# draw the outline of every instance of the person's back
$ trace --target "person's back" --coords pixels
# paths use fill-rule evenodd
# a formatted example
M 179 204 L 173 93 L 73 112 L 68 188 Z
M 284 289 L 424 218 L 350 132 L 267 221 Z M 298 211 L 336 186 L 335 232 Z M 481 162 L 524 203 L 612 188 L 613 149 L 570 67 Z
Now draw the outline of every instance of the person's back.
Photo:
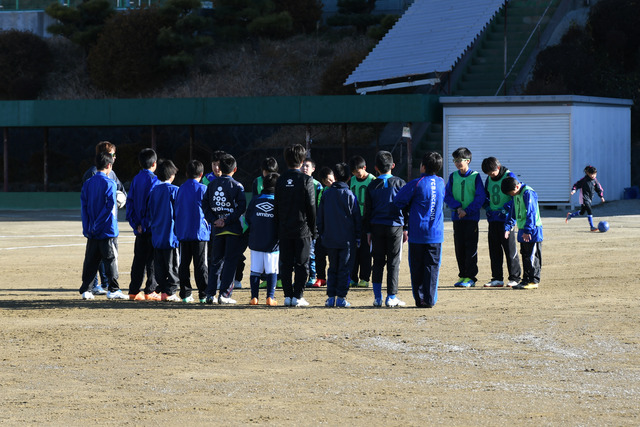
M 149 198 L 149 205 L 150 227 L 153 245 L 157 249 L 169 249 L 178 247 L 178 239 L 175 232 L 174 221 L 175 216 L 174 212 L 176 198 L 179 188 L 168 181 L 162 181 L 155 185 L 151 191 Z
M 361 231 L 361 217 L 359 207 L 355 196 L 349 188 L 348 183 L 351 174 L 348 165 L 344 163 L 335 164 L 333 171 L 336 181 L 324 193 L 319 206 L 317 219 L 318 229 L 323 245 L 326 249 L 329 256 L 329 268 L 327 278 L 327 299 L 325 306 L 349 307 L 351 305 L 346 300 L 349 287 L 349 276 L 353 265 Z
M 442 156 L 435 152 L 429 152 L 424 155 L 421 165 L 421 177 L 413 180 L 400 190 L 394 199 L 394 204 L 401 208 L 409 207 L 408 230 L 409 254 L 409 264 L 412 289 L 415 303 L 417 307 L 430 308 L 436 304 L 438 295 L 438 286 L 442 247 L 444 239 L 444 216 L 443 212 L 444 188 L 444 180 L 435 174 L 442 168 Z
M 299 143 L 285 148 L 284 153 L 285 161 L 289 169 L 277 179 L 275 191 L 275 214 L 279 232 L 280 244 L 281 278 L 283 290 L 285 297 L 285 306 L 308 306 L 307 301 L 303 298 L 304 288 L 308 278 L 310 257 L 312 241 L 316 236 L 316 205 L 315 190 L 312 178 L 300 171 L 306 155 L 306 150 Z M 295 283 L 293 283 L 292 274 L 295 269 Z
M 158 179 L 154 173 L 156 166 L 157 157 L 155 153 L 152 149 L 143 149 L 139 155 L 139 161 L 142 168 L 137 175 L 133 178 L 127 198 L 126 209 L 126 217 L 136 236 L 148 232 L 149 225 L 147 216 L 149 195 L 153 187 L 158 183 Z
M 206 221 L 202 207 L 202 201 L 207 187 L 196 179 L 190 178 L 179 187 L 176 197 L 175 210 L 175 233 L 179 241 L 209 241 L 210 235 L 210 224 Z
M 210 224 L 206 221 L 202 207 L 202 202 L 207 187 L 200 183 L 204 169 L 203 164 L 197 160 L 192 160 L 187 165 L 187 181 L 181 185 L 177 192 L 175 206 L 175 232 L 180 244 L 180 256 L 178 273 L 180 284 L 180 298 L 188 304 L 195 301 L 192 295 L 192 288 L 190 278 L 190 266 L 192 259 L 194 266 L 194 276 L 198 290 L 198 297 L 201 302 L 206 302 L 206 290 L 208 278 L 207 265 L 207 248 L 210 238 Z
M 404 213 L 393 203 L 393 199 L 400 189 L 405 185 L 405 181 L 392 175 L 391 171 L 395 166 L 391 153 L 386 151 L 379 151 L 376 156 L 375 168 L 381 174 L 367 186 L 364 214 L 363 226 L 367 234 L 367 243 L 371 244 L 373 261 L 372 270 L 372 285 L 374 296 L 374 307 L 382 307 L 382 284 L 384 268 L 387 267 L 387 296 L 384 303 L 389 307 L 396 307 L 406 305 L 396 295 L 398 291 L 398 280 L 403 241 L 406 241 Z

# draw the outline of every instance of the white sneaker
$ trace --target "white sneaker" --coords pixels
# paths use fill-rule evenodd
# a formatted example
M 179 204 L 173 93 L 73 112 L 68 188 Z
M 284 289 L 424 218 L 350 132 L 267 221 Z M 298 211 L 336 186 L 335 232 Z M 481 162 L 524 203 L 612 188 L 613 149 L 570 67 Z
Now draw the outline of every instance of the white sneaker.
M 407 304 L 399 299 L 400 298 L 394 297 L 392 298 L 388 296 L 386 299 L 385 304 L 388 307 L 401 307 L 406 305 Z
M 181 302 L 181 301 L 180 297 L 176 294 L 175 294 L 168 296 L 165 300 L 165 301 L 170 302 Z
M 484 284 L 484 287 L 502 287 L 504 286 L 504 282 L 499 280 L 492 280 L 489 282 Z
M 104 295 L 108 292 L 101 286 L 100 285 L 92 287 L 91 292 L 94 295 Z
M 284 300 L 284 306 L 292 306 L 292 298 L 290 297 L 285 297 Z
M 91 300 L 95 299 L 95 298 L 92 292 L 88 291 L 85 291 L 81 296 L 83 300 Z
M 514 281 L 510 281 L 505 285 L 508 287 L 514 287 L 518 285 L 518 282 Z
M 299 298 L 299 299 L 294 297 L 291 301 L 291 305 L 295 307 L 304 307 L 309 306 L 309 303 L 303 298 Z
M 221 295 L 220 295 L 218 299 L 218 303 L 221 304 L 236 304 L 237 302 L 237 301 L 229 297 L 225 297 Z
M 185 303 L 194 303 L 195 301 L 195 300 L 192 295 L 191 295 L 187 297 L 182 300 Z
M 234 287 L 234 289 L 242 289 L 242 285 L 240 281 L 236 280 L 233 281 Z
M 121 290 L 117 290 L 119 291 L 111 292 L 107 292 L 107 299 L 112 299 L 110 300 L 118 299 L 129 300 L 129 298 L 127 295 L 123 294 Z

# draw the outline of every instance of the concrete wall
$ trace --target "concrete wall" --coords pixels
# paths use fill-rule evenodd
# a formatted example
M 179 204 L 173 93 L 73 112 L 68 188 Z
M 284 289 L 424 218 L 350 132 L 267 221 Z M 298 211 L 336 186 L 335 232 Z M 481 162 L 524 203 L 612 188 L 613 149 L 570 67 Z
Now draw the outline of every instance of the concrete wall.
M 56 22 L 55 20 L 44 13 L 44 11 L 7 11 L 5 12 L 0 12 L 0 30 L 7 30 L 14 29 L 26 31 L 30 31 L 39 36 L 44 37 L 52 37 L 46 30 L 48 26 Z

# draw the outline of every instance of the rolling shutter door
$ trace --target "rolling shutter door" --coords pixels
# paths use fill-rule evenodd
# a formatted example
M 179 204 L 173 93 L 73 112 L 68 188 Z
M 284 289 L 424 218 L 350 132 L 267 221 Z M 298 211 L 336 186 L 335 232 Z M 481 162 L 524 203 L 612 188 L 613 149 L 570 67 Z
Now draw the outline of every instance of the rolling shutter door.
M 470 168 L 481 172 L 481 163 L 484 158 L 491 156 L 497 157 L 503 165 L 509 168 L 521 180 L 535 189 L 538 194 L 540 202 L 567 202 L 571 184 L 570 179 L 570 114 L 530 115 L 518 115 L 446 115 L 446 137 L 444 150 L 448 174 L 455 170 L 451 155 L 458 147 L 468 147 L 474 156 Z M 482 174 L 484 180 L 487 176 Z

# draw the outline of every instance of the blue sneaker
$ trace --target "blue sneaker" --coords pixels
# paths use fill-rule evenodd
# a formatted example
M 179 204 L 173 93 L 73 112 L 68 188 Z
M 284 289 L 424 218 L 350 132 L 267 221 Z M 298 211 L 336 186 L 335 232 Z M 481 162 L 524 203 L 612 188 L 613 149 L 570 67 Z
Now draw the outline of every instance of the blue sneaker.
M 464 278 L 463 281 L 460 282 L 460 287 L 468 288 L 471 287 L 475 287 L 475 281 L 469 278 Z
M 454 287 L 465 287 L 461 284 L 466 280 L 468 279 L 464 278 L 460 278 L 460 280 L 458 282 L 454 283 Z
M 350 288 L 357 287 L 357 282 L 353 281 L 355 280 L 350 280 L 349 285 Z
M 335 305 L 335 297 L 330 297 L 326 300 L 325 305 L 325 307 L 334 307 Z
M 344 298 L 342 298 L 338 297 L 336 301 L 336 307 L 345 307 L 343 308 L 351 307 L 351 304 Z
M 382 298 L 375 298 L 373 304 L 374 307 L 382 307 Z

